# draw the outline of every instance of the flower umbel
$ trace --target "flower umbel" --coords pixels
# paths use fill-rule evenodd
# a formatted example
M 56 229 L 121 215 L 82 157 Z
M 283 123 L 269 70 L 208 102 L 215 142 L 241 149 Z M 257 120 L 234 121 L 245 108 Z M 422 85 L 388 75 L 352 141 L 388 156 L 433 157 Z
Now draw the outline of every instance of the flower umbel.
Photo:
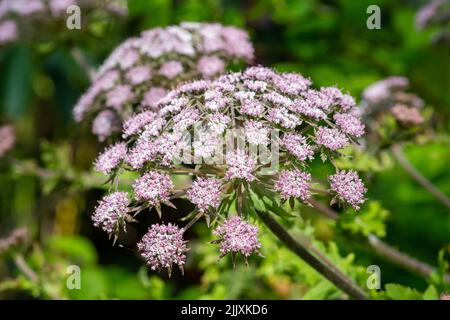
M 170 223 L 168 224 L 153 224 L 148 231 L 137 245 L 139 251 L 141 255 L 152 270 L 167 268 L 170 276 L 174 264 L 178 266 L 183 273 L 183 266 L 186 261 L 186 253 L 188 249 L 186 245 L 187 241 L 183 240 L 183 230 Z
M 99 203 L 92 217 L 93 222 L 95 227 L 98 227 L 109 234 L 109 236 L 117 236 L 121 228 L 125 231 L 126 222 L 125 222 L 128 217 L 129 207 L 130 201 L 127 193 L 123 192 L 115 192 L 104 197 Z
M 177 26 L 171 26 L 164 28 L 157 28 L 145 31 L 138 37 L 128 39 L 115 49 L 99 69 L 92 84 L 79 100 L 74 109 L 74 117 L 76 121 L 84 121 L 89 114 L 97 114 L 108 110 L 114 113 L 120 125 L 106 125 L 110 130 L 99 131 L 97 125 L 92 132 L 102 141 L 116 132 L 120 131 L 121 124 L 125 121 L 135 112 L 149 110 L 158 111 L 158 101 L 167 94 L 167 90 L 182 82 L 199 78 L 203 76 L 210 79 L 218 76 L 230 65 L 236 61 L 241 60 L 249 62 L 253 57 L 253 48 L 249 40 L 247 33 L 239 29 L 212 23 L 183 23 Z M 103 116 L 103 122 L 109 119 Z
M 212 232 L 218 239 L 212 242 L 220 244 L 221 258 L 229 253 L 231 253 L 234 262 L 234 259 L 238 253 L 242 254 L 246 262 L 249 256 L 254 253 L 259 253 L 259 249 L 261 248 L 261 244 L 258 238 L 258 227 L 252 225 L 246 222 L 239 216 L 235 216 L 226 220 Z
M 198 206 L 200 212 L 204 212 L 211 208 L 216 208 L 219 206 L 221 198 L 221 181 L 217 179 L 211 178 L 206 178 L 200 177 L 194 181 L 191 187 L 187 192 L 187 196 L 190 201 Z
M 329 177 L 331 189 L 333 191 L 336 193 L 337 199 L 352 206 L 354 209 L 359 210 L 361 204 L 365 202 L 364 195 L 367 190 L 364 185 L 362 181 L 357 174 L 357 173 L 351 170 L 349 171 L 342 170 L 337 172 L 336 174 Z

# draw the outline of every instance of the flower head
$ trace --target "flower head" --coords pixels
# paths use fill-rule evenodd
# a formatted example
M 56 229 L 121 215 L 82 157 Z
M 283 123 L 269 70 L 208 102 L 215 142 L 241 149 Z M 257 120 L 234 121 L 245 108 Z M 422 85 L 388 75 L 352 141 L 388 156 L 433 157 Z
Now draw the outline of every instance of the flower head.
M 149 171 L 133 183 L 133 188 L 137 200 L 141 200 L 146 201 L 152 206 L 159 206 L 161 203 L 169 201 L 170 192 L 173 186 L 170 176 L 166 174 L 153 171 Z
M 368 134 L 366 138 L 371 145 L 388 144 L 399 139 L 407 140 L 413 137 L 419 131 L 416 129 L 424 127 L 425 123 L 425 119 L 422 110 L 424 105 L 424 101 L 414 93 L 408 92 L 409 82 L 408 78 L 397 76 L 393 76 L 374 83 L 366 88 L 363 93 L 363 99 L 360 110 L 363 119 L 367 128 Z M 393 127 L 392 118 L 394 119 L 397 125 Z
M 104 174 L 109 174 L 113 172 L 126 157 L 127 153 L 127 148 L 125 143 L 117 143 L 112 146 L 108 147 L 103 153 L 98 156 L 95 162 L 95 170 Z
M 337 150 L 343 148 L 349 144 L 349 141 L 346 135 L 337 129 L 336 128 L 332 128 L 318 127 L 316 134 L 316 144 L 322 145 L 331 150 Z
M 354 209 L 359 210 L 361 204 L 365 202 L 364 195 L 367 190 L 356 172 L 352 171 L 347 171 L 343 170 L 336 173 L 336 174 L 329 177 L 330 185 L 332 191 L 336 193 L 338 200 L 342 201 L 351 205 Z
M 240 150 L 236 150 L 227 154 L 226 159 L 228 168 L 224 176 L 229 180 L 234 179 L 243 179 L 247 181 L 253 181 L 255 178 L 253 173 L 256 167 L 256 161 L 248 155 L 244 151 Z
M 201 177 L 196 179 L 193 183 L 191 187 L 187 192 L 187 197 L 192 203 L 196 204 L 201 212 L 205 212 L 210 208 L 216 208 L 219 206 L 221 199 L 221 181 L 217 179 L 211 178 L 203 178 Z
M 99 227 L 110 235 L 117 235 L 121 227 L 125 230 L 125 218 L 129 211 L 128 206 L 130 203 L 127 193 L 123 192 L 115 192 L 106 196 L 101 200 L 96 208 L 92 218 L 95 227 Z
M 301 199 L 303 201 L 307 202 L 311 195 L 310 189 L 311 175 L 310 173 L 299 171 L 301 170 L 287 170 L 281 172 L 275 184 L 275 188 L 280 194 L 282 199 L 297 198 Z
M 100 112 L 95 118 L 92 124 L 92 133 L 97 136 L 99 141 L 104 141 L 115 132 L 117 132 L 120 128 L 120 120 L 115 112 L 107 109 Z
M 239 253 L 243 255 L 246 259 L 248 257 L 253 253 L 258 253 L 261 246 L 261 244 L 258 238 L 258 227 L 252 225 L 246 222 L 239 216 L 235 216 L 228 219 L 214 230 L 213 233 L 218 239 L 213 243 L 219 243 L 221 255 L 222 257 L 229 253 L 230 253 L 234 256 Z
M 359 137 L 363 135 L 365 126 L 364 125 L 361 121 L 360 119 L 353 115 L 348 113 L 337 113 L 333 117 L 337 125 L 340 127 L 341 131 L 345 133 L 355 137 Z
M 137 245 L 139 251 L 141 255 L 152 270 L 158 270 L 163 268 L 167 268 L 170 276 L 172 267 L 175 263 L 183 272 L 183 266 L 186 261 L 186 253 L 188 249 L 186 245 L 187 241 L 183 240 L 183 230 L 170 223 L 168 224 L 153 224 Z
M 402 104 L 396 104 L 391 110 L 392 113 L 396 119 L 400 122 L 404 124 L 412 124 L 416 125 L 420 124 L 424 122 L 424 119 L 421 114 L 419 110 L 419 109 L 413 107 L 409 107 Z
M 180 83 L 202 77 L 213 78 L 219 75 L 230 65 L 238 60 L 250 61 L 253 55 L 253 50 L 247 34 L 235 28 L 225 27 L 219 24 L 198 23 L 200 24 L 182 23 L 181 25 L 162 28 L 157 28 L 145 31 L 138 37 L 128 39 L 116 48 L 100 67 L 90 88 L 82 95 L 74 109 L 74 116 L 77 121 L 82 121 L 90 114 L 96 114 L 107 109 L 114 109 L 119 118 L 119 126 L 129 118 L 131 114 L 147 109 L 158 111 L 159 101 L 167 95 L 167 90 Z M 108 131 L 104 130 L 97 136 L 104 140 Z M 95 129 L 96 134 L 100 131 Z
M 298 134 L 290 133 L 286 133 L 280 141 L 280 145 L 285 148 L 288 152 L 296 157 L 299 161 L 312 160 L 314 157 L 314 151 L 311 145 L 308 144 L 306 137 Z

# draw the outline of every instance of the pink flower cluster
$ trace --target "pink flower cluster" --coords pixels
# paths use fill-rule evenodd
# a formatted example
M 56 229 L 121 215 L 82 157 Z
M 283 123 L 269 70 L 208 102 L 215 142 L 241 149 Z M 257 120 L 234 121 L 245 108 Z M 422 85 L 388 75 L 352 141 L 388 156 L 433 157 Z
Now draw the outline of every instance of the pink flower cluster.
M 100 172 L 104 174 L 111 174 L 115 168 L 117 168 L 125 158 L 127 155 L 127 148 L 125 143 L 117 143 L 112 146 L 108 147 L 103 153 L 99 155 L 94 164 L 96 171 Z
M 363 93 L 363 97 L 362 108 L 364 117 L 371 121 L 374 119 L 381 117 L 387 112 L 393 115 L 396 120 L 401 124 L 408 125 L 418 125 L 423 123 L 424 119 L 421 113 L 421 109 L 424 103 L 417 95 L 406 92 L 409 87 L 409 81 L 406 77 L 393 76 L 376 82 L 365 89 Z
M 391 110 L 392 113 L 396 119 L 402 123 L 407 124 L 411 124 L 418 125 L 422 123 L 423 123 L 424 119 L 421 114 L 419 109 L 413 107 L 409 107 L 405 105 L 401 104 L 396 104 Z
M 291 133 L 286 133 L 283 137 L 280 142 L 281 146 L 285 148 L 288 152 L 294 156 L 300 161 L 312 160 L 314 157 L 314 151 L 312 146 L 307 143 L 307 138 L 299 134 Z
M 354 143 L 355 139 L 363 134 L 364 126 L 355 112 L 355 100 L 335 87 L 313 89 L 311 81 L 299 74 L 277 72 L 265 67 L 251 67 L 242 72 L 229 73 L 214 79 L 185 82 L 177 86 L 157 102 L 156 111 L 146 109 L 132 115 L 123 125 L 122 142 L 109 149 L 96 160 L 96 168 L 109 175 L 129 171 L 139 175 L 133 184 L 134 199 L 138 208 L 158 208 L 162 204 L 169 204 L 170 198 L 180 195 L 195 204 L 200 215 L 219 214 L 228 215 L 227 204 L 234 204 L 239 214 L 249 207 L 239 205 L 264 189 L 264 194 L 285 200 L 295 199 L 307 204 L 312 194 L 311 186 L 313 179 L 308 164 L 325 151 L 329 162 L 340 155 L 337 150 Z M 174 235 L 168 235 L 164 225 L 153 225 L 140 244 L 144 257 L 152 268 L 156 269 L 184 263 L 184 250 L 176 251 L 176 247 L 185 248 L 180 229 L 174 225 L 170 227 Z M 239 215 L 227 220 L 214 231 L 222 256 L 230 253 L 234 257 L 238 252 L 247 257 L 259 251 L 258 228 L 247 223 Z M 342 178 L 341 173 L 329 177 L 331 188 L 330 194 L 358 209 L 364 200 L 365 187 L 354 171 Z M 280 148 L 273 154 L 280 157 L 280 174 L 270 173 L 266 175 L 260 169 L 266 166 L 259 155 L 248 151 L 256 146 L 268 149 L 278 143 Z M 170 173 L 189 175 L 193 181 L 191 186 L 175 193 Z M 185 151 L 188 146 L 188 155 L 201 158 L 206 161 L 194 164 L 180 161 L 180 151 Z M 217 150 L 226 151 L 221 163 L 209 162 Z M 231 130 L 234 149 L 227 149 L 226 138 Z M 164 50 L 157 51 L 157 47 L 147 51 L 154 55 L 162 55 Z M 186 52 L 190 50 L 187 46 L 176 47 L 178 52 Z M 164 72 L 168 75 L 175 64 L 171 63 Z M 119 152 L 112 152 L 118 145 L 123 146 Z M 176 244 L 171 245 L 171 237 L 177 238 Z M 163 47 L 175 45 L 165 42 Z M 173 252 L 181 252 L 183 259 Z
M 170 193 L 173 188 L 173 184 L 169 175 L 163 173 L 159 173 L 154 171 L 149 171 L 133 183 L 133 190 L 135 194 L 137 200 L 147 201 L 151 206 L 156 207 L 165 202 L 169 202 Z
M 95 227 L 99 227 L 100 228 L 111 236 L 113 235 L 117 235 L 121 227 L 125 230 L 125 218 L 128 213 L 130 201 L 127 193 L 123 192 L 114 192 L 104 197 L 99 203 L 92 217 L 93 222 Z
M 256 177 L 252 174 L 256 166 L 256 161 L 244 152 L 246 151 L 238 150 L 227 153 L 226 160 L 228 167 L 225 176 L 227 180 L 236 179 L 241 179 L 245 180 L 249 182 L 253 181 Z
M 258 227 L 252 225 L 246 222 L 239 216 L 235 216 L 226 220 L 212 232 L 218 239 L 214 243 L 220 243 L 220 250 L 222 257 L 230 253 L 234 256 L 239 253 L 243 255 L 246 258 L 254 253 L 258 253 L 261 246 L 261 244 L 258 238 Z
M 92 130 L 102 142 L 114 133 L 120 130 L 120 124 L 128 119 L 131 114 L 136 111 L 149 110 L 158 111 L 158 101 L 166 95 L 168 89 L 184 81 L 203 77 L 210 79 L 223 73 L 228 65 L 237 60 L 251 61 L 253 57 L 253 47 L 246 32 L 240 29 L 211 23 L 182 23 L 181 25 L 153 29 L 143 32 L 139 37 L 128 39 L 114 50 L 99 69 L 93 83 L 81 97 L 74 109 L 74 117 L 76 121 L 82 121 L 89 115 L 96 115 L 92 126 Z M 105 109 L 114 114 L 114 118 L 104 116 Z M 112 125 L 105 125 L 105 121 L 110 121 Z M 130 133 L 124 132 L 125 136 Z
M 183 230 L 170 223 L 168 224 L 153 224 L 148 231 L 137 245 L 139 251 L 141 255 L 152 270 L 156 270 L 164 268 L 168 269 L 170 274 L 174 264 L 178 266 L 182 271 L 186 260 L 186 253 L 188 250 L 186 242 L 183 238 Z
M 197 206 L 201 212 L 205 212 L 210 208 L 217 208 L 221 201 L 221 181 L 217 179 L 211 178 L 203 178 L 201 177 L 196 179 L 193 183 L 191 187 L 187 192 L 187 196 L 189 200 Z
M 332 191 L 336 193 L 337 199 L 343 202 L 350 204 L 354 209 L 359 210 L 361 205 L 365 200 L 364 195 L 367 190 L 364 185 L 361 179 L 359 178 L 357 173 L 351 170 L 347 171 L 342 170 L 337 172 L 336 174 L 329 177 L 330 185 Z
M 279 176 L 275 184 L 275 189 L 279 192 L 282 199 L 296 198 L 300 199 L 306 203 L 311 196 L 310 185 L 311 179 L 311 175 L 312 174 L 295 169 L 297 170 L 290 170 L 282 171 Z

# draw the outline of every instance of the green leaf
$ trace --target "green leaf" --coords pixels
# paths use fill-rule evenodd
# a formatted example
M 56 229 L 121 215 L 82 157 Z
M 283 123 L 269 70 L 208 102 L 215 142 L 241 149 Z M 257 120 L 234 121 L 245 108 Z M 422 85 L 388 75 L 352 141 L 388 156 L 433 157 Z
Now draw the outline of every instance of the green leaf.
M 423 299 L 426 300 L 439 300 L 439 295 L 437 291 L 437 290 L 434 285 L 430 285 L 424 293 L 423 295 Z
M 82 265 L 94 265 L 97 260 L 97 254 L 95 249 L 92 243 L 88 240 L 80 236 L 51 236 L 47 241 L 47 252 L 54 254 L 60 254 L 68 256 L 74 263 L 78 263 Z
M 385 288 L 386 288 L 386 294 L 390 299 L 397 300 L 421 300 L 422 296 L 419 292 L 414 289 L 400 285 L 396 284 L 387 284 Z
M 372 234 L 374 234 L 380 237 L 384 237 L 386 234 L 386 228 L 385 221 L 390 215 L 389 211 L 383 208 L 379 202 L 374 201 L 370 201 L 364 208 L 361 212 L 356 215 L 349 215 L 351 214 L 341 215 L 338 224 L 341 228 L 350 232 L 353 234 L 361 234 L 365 236 Z

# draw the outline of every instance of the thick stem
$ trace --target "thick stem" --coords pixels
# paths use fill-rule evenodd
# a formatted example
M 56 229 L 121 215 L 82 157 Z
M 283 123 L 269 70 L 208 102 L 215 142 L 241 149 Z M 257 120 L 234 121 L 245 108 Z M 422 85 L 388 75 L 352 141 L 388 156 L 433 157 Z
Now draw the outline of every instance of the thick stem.
M 374 235 L 368 235 L 367 243 L 378 256 L 412 273 L 420 276 L 426 278 L 430 277 L 437 269 L 404 253 L 394 248 L 381 240 L 381 239 Z M 310 202 L 318 212 L 331 219 L 336 220 L 338 219 L 338 214 L 332 209 L 324 205 L 320 202 L 314 199 L 310 199 Z M 450 284 L 450 275 L 445 275 L 445 281 Z
M 424 176 L 412 165 L 403 153 L 401 145 L 397 144 L 393 144 L 391 148 L 392 151 L 399 164 L 404 168 L 406 172 L 424 188 L 428 191 L 438 200 L 448 208 L 450 208 L 450 199 L 443 193 L 438 189 Z
M 257 211 L 258 215 L 265 224 L 272 232 L 280 240 L 298 256 L 306 262 L 317 271 L 334 284 L 340 289 L 354 299 L 364 300 L 368 298 L 365 292 L 350 279 L 336 268 L 331 268 L 325 263 L 312 254 L 290 235 L 269 213 Z
M 374 235 L 369 235 L 368 238 L 370 245 L 378 255 L 385 258 L 398 266 L 408 270 L 413 273 L 417 274 L 425 278 L 429 278 L 432 273 L 436 272 L 436 269 L 425 263 L 417 260 L 404 253 L 401 252 L 391 247 L 380 239 Z M 446 274 L 444 278 L 447 283 L 450 283 L 450 275 Z

